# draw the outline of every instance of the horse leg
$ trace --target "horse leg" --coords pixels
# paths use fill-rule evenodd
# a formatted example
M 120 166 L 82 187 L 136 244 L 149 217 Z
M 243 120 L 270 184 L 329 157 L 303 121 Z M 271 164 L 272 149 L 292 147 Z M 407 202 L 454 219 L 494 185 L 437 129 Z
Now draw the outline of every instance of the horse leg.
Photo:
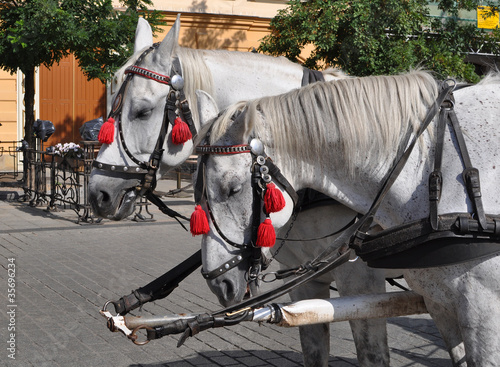
M 459 278 L 460 282 L 456 284 L 457 290 L 457 315 L 465 346 L 465 352 L 468 367 L 487 367 L 500 366 L 500 340 L 499 336 L 500 326 L 500 288 L 498 282 L 500 275 L 499 257 L 494 257 L 485 261 L 477 262 L 472 266 Z
M 500 359 L 500 339 L 498 335 L 500 328 L 500 310 L 498 306 L 500 302 L 500 288 L 497 283 L 500 276 L 499 256 L 495 256 L 485 260 L 479 259 L 460 264 L 426 269 L 413 269 L 405 272 L 405 277 L 412 288 L 418 293 L 438 303 L 446 310 L 452 310 L 457 319 L 461 337 L 464 343 L 465 355 L 468 367 L 475 366 L 498 366 Z M 430 315 L 439 322 L 439 315 Z
M 461 335 L 461 333 L 456 315 L 439 304 L 428 298 L 424 298 L 425 303 L 429 313 L 432 317 L 447 347 L 452 363 L 453 367 L 467 367 L 465 356 L 464 344 Z
M 368 319 L 364 320 L 349 320 L 356 348 L 358 361 L 361 366 L 389 366 L 389 351 L 387 338 L 386 319 Z M 370 268 L 360 260 L 347 263 L 333 270 L 337 286 L 340 296 L 347 296 L 364 294 L 381 293 L 385 293 L 385 273 L 383 270 Z
M 298 327 L 303 355 L 304 367 L 327 367 L 330 353 L 330 332 L 329 323 L 303 326 Z M 329 283 L 317 281 L 311 281 L 303 286 L 291 291 L 290 294 L 291 300 L 295 302 L 300 300 L 317 298 L 320 299 L 325 299 L 329 298 Z

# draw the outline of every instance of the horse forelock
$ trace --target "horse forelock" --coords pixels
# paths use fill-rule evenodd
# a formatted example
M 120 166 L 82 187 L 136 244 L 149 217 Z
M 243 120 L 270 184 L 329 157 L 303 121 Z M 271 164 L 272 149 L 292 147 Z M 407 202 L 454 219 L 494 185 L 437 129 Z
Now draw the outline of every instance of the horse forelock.
M 184 91 L 187 99 L 189 101 L 193 119 L 197 127 L 200 126 L 196 95 L 196 90 L 202 90 L 213 96 L 215 95 L 214 84 L 212 74 L 205 62 L 203 56 L 204 50 L 197 50 L 178 46 L 176 51 L 180 61 L 182 69 L 182 72 L 185 83 Z
M 242 101 L 234 104 L 230 106 L 220 114 L 211 127 L 210 138 L 210 144 L 216 144 L 221 138 L 227 134 L 229 129 L 233 126 L 234 121 L 238 115 L 244 111 L 247 107 L 248 102 Z
M 376 170 L 389 159 L 394 158 L 402 139 L 408 130 L 413 131 L 417 130 L 431 105 L 435 102 L 437 95 L 437 84 L 430 74 L 422 71 L 415 71 L 404 75 L 350 78 L 324 83 L 318 83 L 274 97 L 267 97 L 252 101 L 247 106 L 247 135 L 253 134 L 261 139 L 265 145 L 278 152 L 280 164 L 290 166 L 294 164 L 294 169 L 303 169 L 312 163 L 324 166 L 328 165 L 329 153 L 335 152 L 336 158 L 343 173 L 354 177 L 358 169 L 371 169 Z M 298 162 L 304 167 L 296 166 Z

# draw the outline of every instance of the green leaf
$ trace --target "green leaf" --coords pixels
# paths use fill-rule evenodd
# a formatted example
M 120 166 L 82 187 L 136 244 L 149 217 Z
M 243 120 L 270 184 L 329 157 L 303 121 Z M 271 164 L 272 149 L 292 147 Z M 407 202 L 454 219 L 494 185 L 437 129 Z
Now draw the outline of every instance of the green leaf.
M 452 77 L 469 81 L 477 81 L 480 77 L 475 73 L 473 65 L 466 64 L 465 57 L 470 50 L 478 50 L 500 56 L 500 29 L 489 32 L 480 31 L 473 25 L 458 22 L 457 18 L 449 17 L 444 21 L 429 17 L 428 1 L 419 0 L 362 0 L 356 1 L 336 0 L 312 0 L 305 2 L 298 0 L 291 0 L 286 8 L 280 11 L 272 20 L 270 26 L 271 33 L 262 39 L 258 50 L 275 56 L 283 55 L 296 62 L 305 45 L 313 44 L 313 51 L 304 63 L 307 67 L 341 66 L 348 73 L 356 75 L 390 74 L 403 72 L 417 67 L 422 67 L 435 71 L 439 76 Z M 479 2 L 471 0 L 457 2 L 444 0 L 437 5 L 449 15 L 457 15 L 460 10 L 475 9 Z M 494 11 L 498 11 L 498 2 L 487 1 L 489 6 L 493 5 Z

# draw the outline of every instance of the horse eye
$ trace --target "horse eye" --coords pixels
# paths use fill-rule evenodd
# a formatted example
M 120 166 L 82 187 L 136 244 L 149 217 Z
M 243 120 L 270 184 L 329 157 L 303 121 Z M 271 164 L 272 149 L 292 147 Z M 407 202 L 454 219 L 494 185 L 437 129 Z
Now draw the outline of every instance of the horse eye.
M 138 119 L 146 119 L 150 117 L 152 113 L 153 109 L 151 108 L 146 108 L 148 109 L 144 109 L 137 112 L 136 117 Z
M 237 186 L 232 188 L 231 188 L 229 192 L 229 197 L 233 196 L 240 192 L 242 190 L 242 186 L 240 185 Z

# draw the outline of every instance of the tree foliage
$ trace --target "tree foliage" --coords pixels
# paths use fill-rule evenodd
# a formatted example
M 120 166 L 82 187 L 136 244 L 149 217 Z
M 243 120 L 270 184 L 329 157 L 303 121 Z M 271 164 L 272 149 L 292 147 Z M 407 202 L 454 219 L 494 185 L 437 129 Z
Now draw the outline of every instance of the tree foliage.
M 147 6 L 152 4 L 152 0 L 121 0 L 124 10 L 119 12 L 113 8 L 112 0 L 12 0 L 8 1 L 0 1 L 0 68 L 15 73 L 18 68 L 25 73 L 41 65 L 50 67 L 72 52 L 89 79 L 97 78 L 104 81 L 110 78 L 115 70 L 130 56 L 133 49 L 133 40 L 140 11 L 154 26 L 159 24 L 160 14 L 155 11 L 147 11 Z
M 452 76 L 471 81 L 479 80 L 473 65 L 465 63 L 466 53 L 475 50 L 500 55 L 500 33 L 498 29 L 488 32 L 477 28 L 473 25 L 461 23 L 457 18 L 459 10 L 475 10 L 479 1 L 470 0 L 460 1 L 441 0 L 438 7 L 447 13 L 448 18 L 433 18 L 429 16 L 428 0 L 365 0 L 361 1 L 335 0 L 291 0 L 287 8 L 280 11 L 270 24 L 271 33 L 262 40 L 259 50 L 273 55 L 283 55 L 296 62 L 304 47 L 311 45 L 313 49 L 310 55 L 305 61 L 305 66 L 316 69 L 325 66 L 339 66 L 347 72 L 358 76 L 397 73 L 417 67 L 423 67 L 434 71 L 441 78 Z M 498 7 L 489 2 L 493 12 L 498 12 Z

